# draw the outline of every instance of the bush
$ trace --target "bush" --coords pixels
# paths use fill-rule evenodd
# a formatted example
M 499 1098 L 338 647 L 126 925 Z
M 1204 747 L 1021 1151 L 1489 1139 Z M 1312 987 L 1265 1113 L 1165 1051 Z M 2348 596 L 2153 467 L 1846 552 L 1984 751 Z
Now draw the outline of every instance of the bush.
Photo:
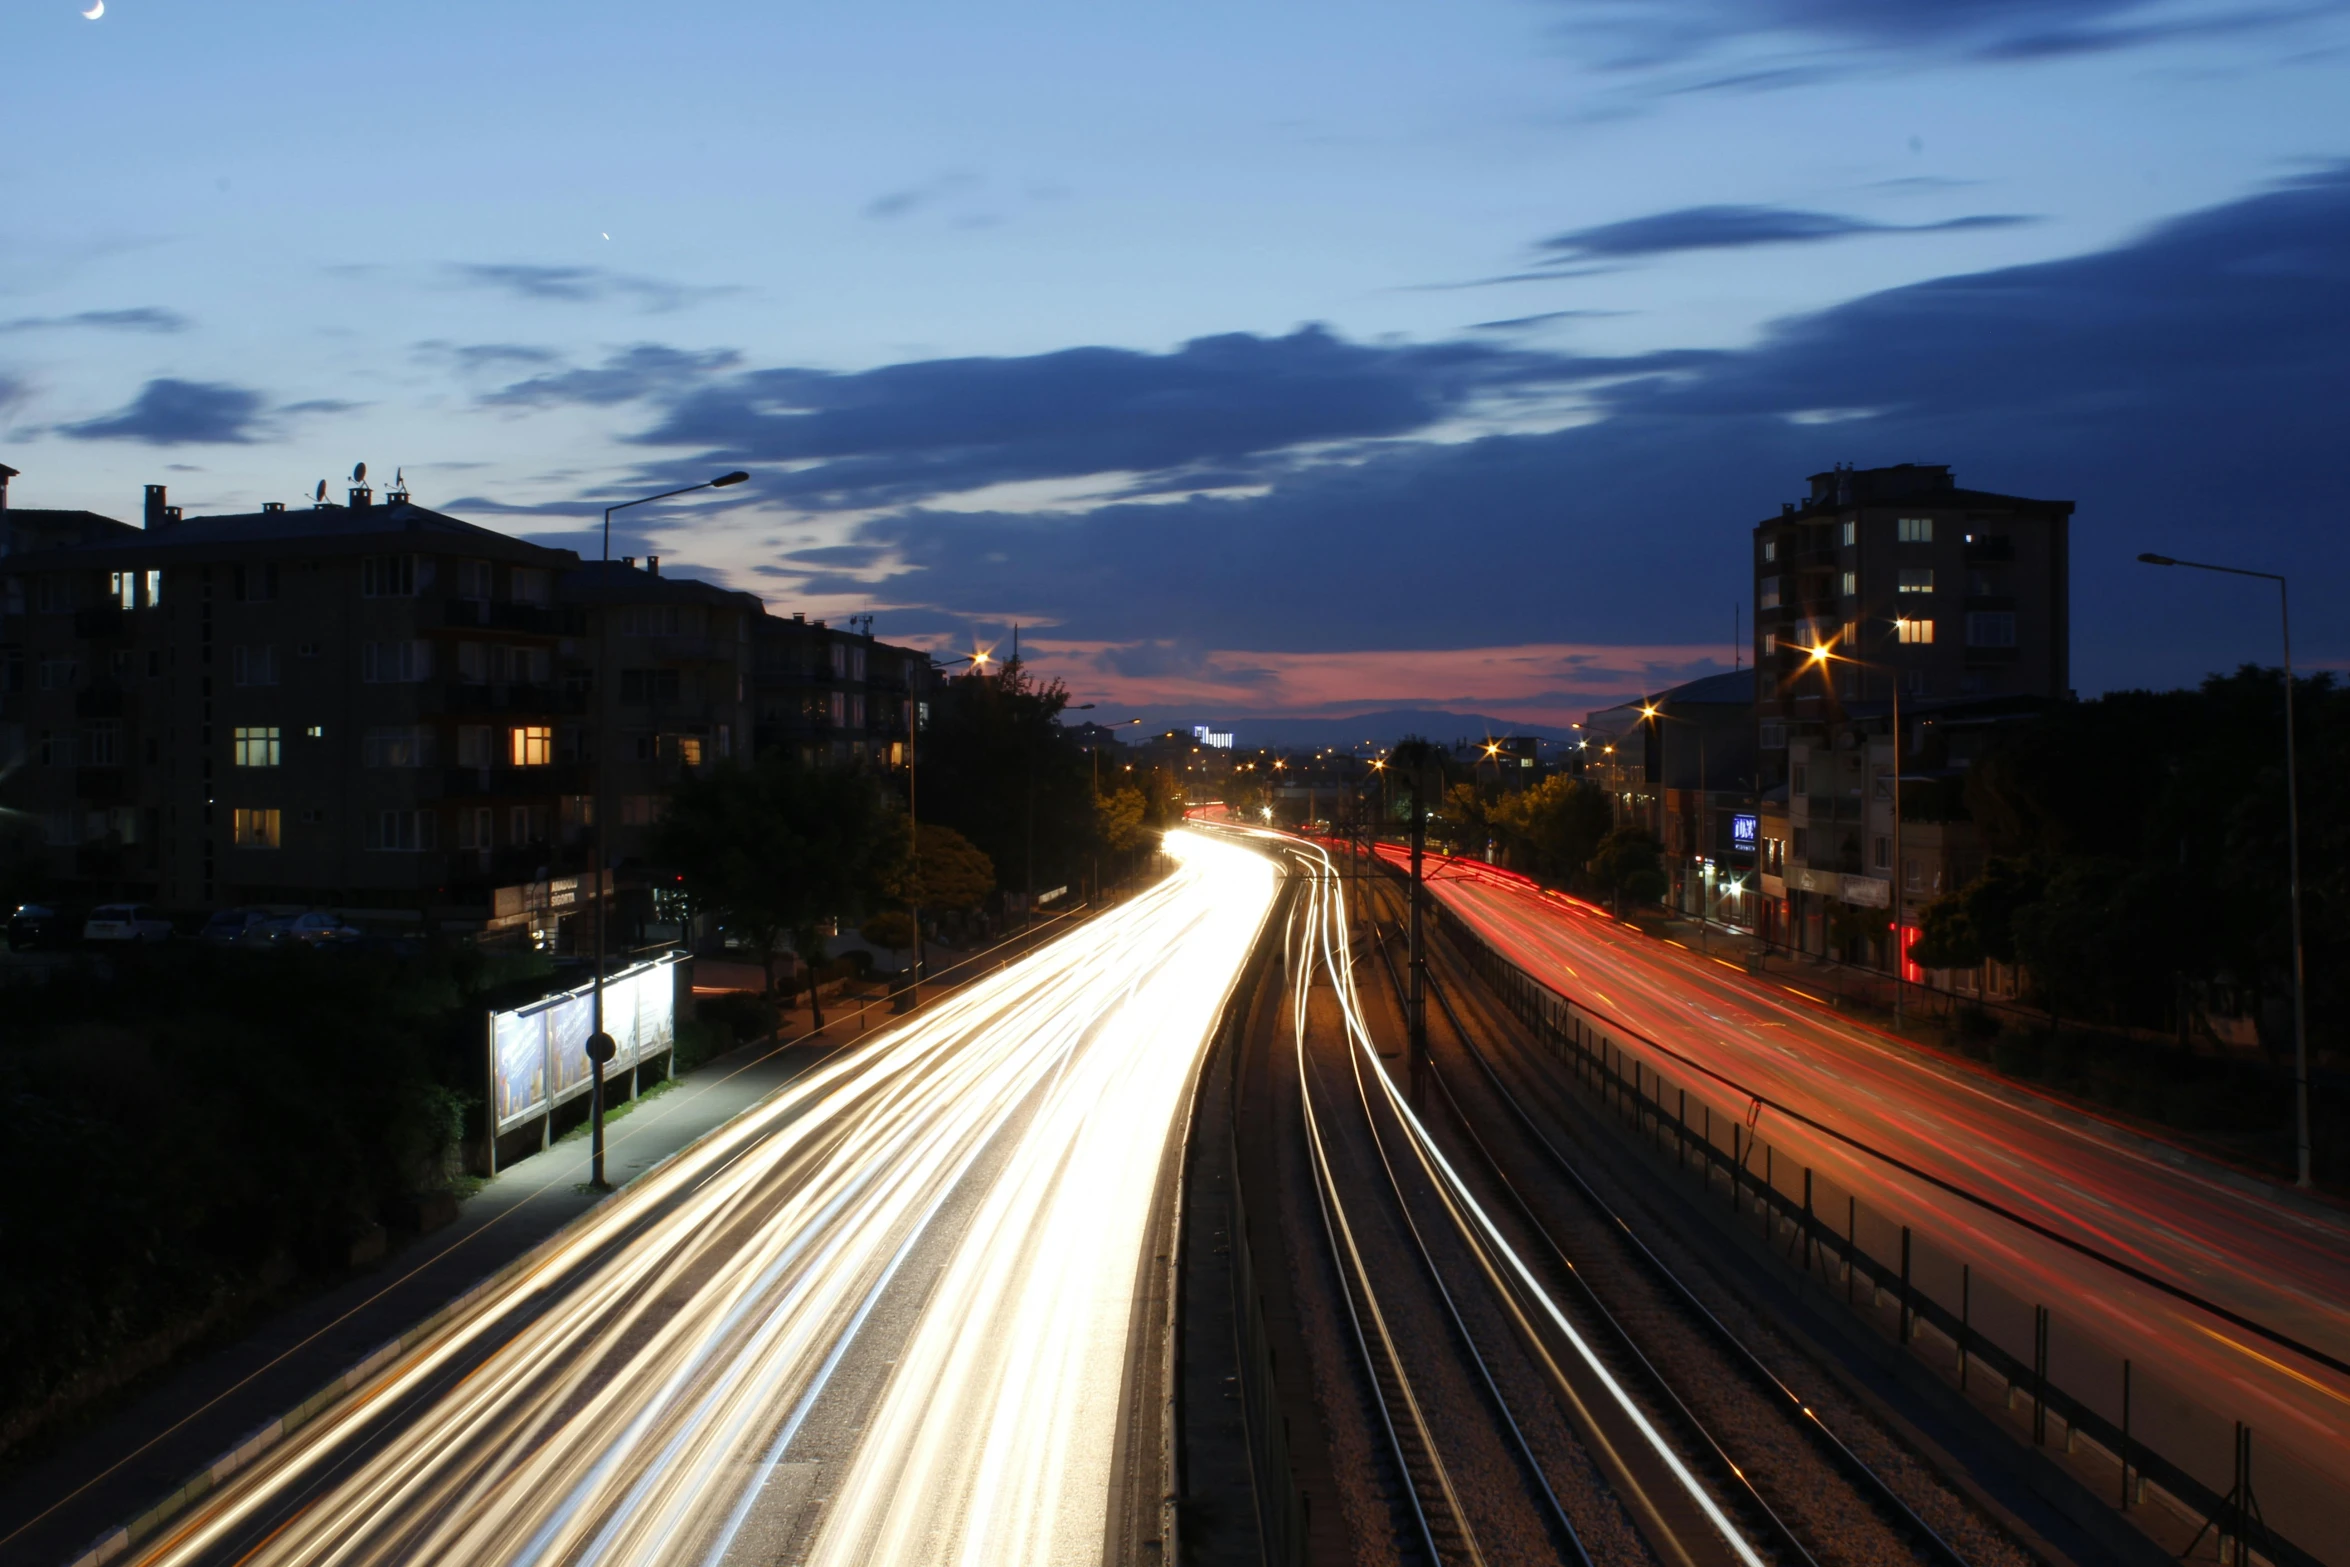
M 698 1001 L 694 1008 L 697 1021 L 718 1029 L 733 1043 L 743 1043 L 772 1034 L 778 1026 L 779 1014 L 774 1002 L 752 992 L 732 992 Z

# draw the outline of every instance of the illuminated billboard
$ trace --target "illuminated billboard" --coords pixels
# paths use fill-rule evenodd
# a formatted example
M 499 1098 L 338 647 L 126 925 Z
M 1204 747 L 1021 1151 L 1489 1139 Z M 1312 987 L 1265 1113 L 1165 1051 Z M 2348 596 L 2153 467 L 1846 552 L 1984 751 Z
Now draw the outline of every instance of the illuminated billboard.
M 1750 814 L 1734 814 L 1731 823 L 1732 849 L 1737 852 L 1751 852 L 1756 848 L 1758 833 L 1758 816 Z
M 496 1130 L 501 1133 L 541 1116 L 590 1088 L 590 1065 L 584 1048 L 594 1028 L 593 985 L 550 996 L 520 1008 L 490 1014 L 487 1040 L 490 1100 Z M 683 960 L 673 955 L 607 976 L 604 985 L 605 1028 L 615 1041 L 616 1053 L 604 1071 L 607 1080 L 630 1073 L 639 1063 L 668 1057 L 674 1050 L 676 964 Z

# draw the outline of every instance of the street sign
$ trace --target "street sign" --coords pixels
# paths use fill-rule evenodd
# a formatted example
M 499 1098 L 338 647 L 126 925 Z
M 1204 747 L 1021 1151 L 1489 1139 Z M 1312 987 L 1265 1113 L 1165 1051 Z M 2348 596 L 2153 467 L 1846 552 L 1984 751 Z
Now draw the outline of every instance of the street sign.
M 589 1058 L 599 1066 L 610 1062 L 617 1055 L 617 1043 L 609 1033 L 598 1031 L 590 1036 L 585 1045 L 585 1051 Z

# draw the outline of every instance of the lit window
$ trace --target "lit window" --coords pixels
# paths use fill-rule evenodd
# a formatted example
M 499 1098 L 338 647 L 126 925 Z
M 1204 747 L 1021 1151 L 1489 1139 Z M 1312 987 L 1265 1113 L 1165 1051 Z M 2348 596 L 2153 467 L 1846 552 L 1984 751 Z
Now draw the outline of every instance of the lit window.
M 1897 541 L 1903 543 L 1931 543 L 1933 539 L 1933 518 L 1911 518 L 1897 519 Z
M 1841 573 L 1841 592 L 1843 596 L 1850 597 L 1857 596 L 1859 589 L 1859 577 L 1856 571 L 1848 570 Z
M 137 601 L 138 573 L 125 571 L 110 573 L 110 595 L 122 610 L 132 610 L 138 607 Z
M 1898 640 L 1904 644 L 1932 644 L 1935 640 L 1935 621 L 1930 618 L 1902 618 L 1895 622 L 1898 632 Z
M 1846 546 L 1854 546 L 1857 542 L 1857 519 L 1847 519 L 1841 523 L 1841 543 Z
M 161 570 L 157 569 L 144 572 L 145 586 L 145 603 L 151 608 L 160 605 L 163 574 Z
M 1776 562 L 1777 556 L 1777 539 L 1763 541 L 1761 559 L 1766 563 Z
M 702 763 L 703 743 L 699 737 L 689 736 L 676 737 L 677 753 L 680 761 L 687 767 L 697 767 Z
M 280 728 L 274 726 L 260 727 L 238 727 L 233 730 L 234 764 L 239 767 L 278 767 L 281 760 Z
M 1899 593 L 1930 593 L 1934 591 L 1934 574 L 1932 568 L 1917 568 L 1905 567 L 1899 569 L 1897 585 Z
M 1761 579 L 1758 589 L 1758 608 L 1768 610 L 1779 608 L 1781 604 L 1782 584 L 1783 578 L 1776 576 Z
M 528 767 L 549 765 L 553 759 L 553 729 L 545 726 L 523 726 L 510 731 L 510 766 Z
M 324 730 L 322 725 L 312 725 L 307 727 L 306 732 L 307 737 L 314 739 L 323 738 Z
M 1972 612 L 1967 615 L 1966 637 L 1969 645 L 1980 647 L 2012 647 L 2016 645 L 2015 615 L 2011 612 Z
M 239 808 L 232 809 L 232 830 L 234 846 L 246 848 L 276 849 L 281 845 L 281 812 L 275 808 Z

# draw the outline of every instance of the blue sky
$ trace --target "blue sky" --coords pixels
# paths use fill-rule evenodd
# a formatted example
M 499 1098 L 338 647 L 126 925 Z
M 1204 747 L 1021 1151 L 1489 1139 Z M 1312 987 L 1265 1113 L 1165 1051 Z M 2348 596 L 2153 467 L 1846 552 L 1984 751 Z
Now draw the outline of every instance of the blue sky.
M 1727 662 L 1749 526 L 1831 462 L 1951 461 L 1967 484 L 2078 499 L 2075 676 L 2084 689 L 2183 682 L 2274 648 L 2267 606 L 2246 593 L 2129 563 L 2142 547 L 2292 569 L 2306 662 L 2350 660 L 2338 464 L 2350 362 L 2350 20 L 2341 5 L 2051 0 L 1467 0 L 1451 5 L 1054 5 L 170 4 L 19 1 L 0 16 L 0 459 L 22 470 L 16 500 L 133 515 L 143 482 L 198 510 L 298 499 L 362 461 L 461 516 L 567 543 L 602 502 L 740 462 L 753 484 L 639 521 L 626 542 L 814 614 L 874 610 L 882 635 L 961 646 L 1022 621 L 1024 647 L 1105 707 L 1206 717 L 1430 704 L 1550 721 Z

